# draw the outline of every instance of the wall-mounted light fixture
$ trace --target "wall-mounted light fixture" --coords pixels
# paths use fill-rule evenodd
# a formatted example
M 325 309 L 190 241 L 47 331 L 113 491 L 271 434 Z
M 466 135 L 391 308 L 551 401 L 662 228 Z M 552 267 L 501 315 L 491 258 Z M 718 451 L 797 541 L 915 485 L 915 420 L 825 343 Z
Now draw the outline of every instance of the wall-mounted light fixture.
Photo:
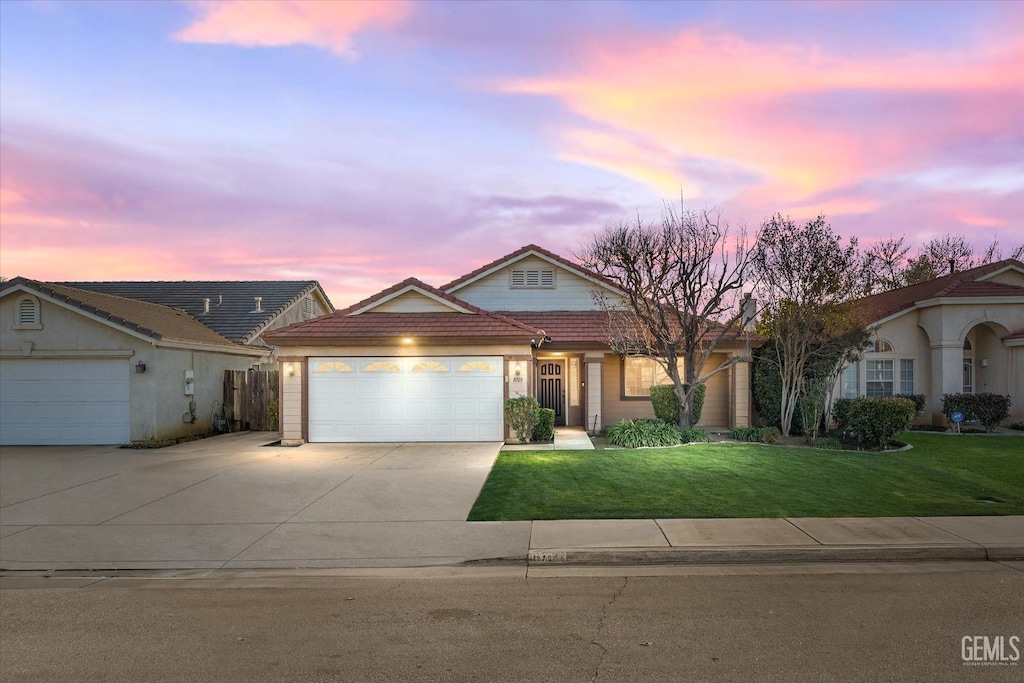
M 145 373 L 147 368 L 146 363 L 140 360 L 134 367 L 137 374 Z
M 407 337 L 406 337 L 402 339 L 402 343 L 405 345 L 409 345 L 413 344 L 414 339 Z
M 286 363 L 284 367 L 286 376 L 293 377 L 295 373 L 295 368 L 293 363 Z
M 981 362 L 981 366 L 987 368 L 988 366 L 988 359 L 982 359 Z

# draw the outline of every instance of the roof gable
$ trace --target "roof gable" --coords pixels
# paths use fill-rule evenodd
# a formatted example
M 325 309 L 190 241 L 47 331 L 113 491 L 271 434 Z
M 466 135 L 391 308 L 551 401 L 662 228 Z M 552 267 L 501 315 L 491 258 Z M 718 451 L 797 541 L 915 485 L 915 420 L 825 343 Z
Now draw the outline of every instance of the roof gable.
M 458 313 L 471 314 L 480 310 L 459 299 L 433 287 L 415 278 L 409 278 L 337 313 L 341 315 L 360 315 L 371 311 L 381 313 Z
M 238 343 L 249 342 L 279 315 L 304 296 L 311 295 L 321 298 L 329 311 L 334 308 L 316 280 L 301 281 L 135 281 L 71 282 L 53 283 L 63 286 L 153 303 L 185 311 L 222 336 Z M 209 312 L 205 310 L 205 298 L 210 300 Z M 260 297 L 259 311 L 256 306 L 256 297 Z
M 81 313 L 104 324 L 115 327 L 132 336 L 150 341 L 175 341 L 240 349 L 245 348 L 220 335 L 186 312 L 158 304 L 70 287 L 60 284 L 37 281 L 19 277 L 7 283 L 0 296 L 6 296 L 17 291 L 27 291 L 64 308 Z
M 490 276 L 525 259 L 532 257 L 538 258 L 557 268 L 567 271 L 593 284 L 617 292 L 621 291 L 612 282 L 599 274 L 534 244 L 529 244 L 509 254 L 476 269 L 444 285 L 440 289 L 449 293 L 453 293 Z

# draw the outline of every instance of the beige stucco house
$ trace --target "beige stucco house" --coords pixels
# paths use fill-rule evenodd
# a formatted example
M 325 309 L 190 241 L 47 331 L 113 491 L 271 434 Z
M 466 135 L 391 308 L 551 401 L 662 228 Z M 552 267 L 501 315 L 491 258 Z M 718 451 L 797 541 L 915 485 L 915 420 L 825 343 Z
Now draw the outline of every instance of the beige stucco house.
M 868 297 L 861 302 L 869 318 L 873 341 L 860 362 L 847 367 L 837 385 L 835 395 L 843 397 L 924 394 L 928 405 L 918 420 L 944 426 L 945 419 L 941 412 L 943 395 L 963 392 L 1009 394 L 1014 400 L 1010 422 L 1024 419 L 1024 264 L 1013 258 L 944 276 L 935 280 Z
M 624 418 L 653 417 L 648 387 L 665 379 L 660 367 L 651 359 L 616 355 L 607 344 L 605 319 L 593 296 L 595 289 L 610 297 L 621 297 L 621 291 L 599 275 L 538 246 L 528 245 L 438 288 L 411 278 L 334 314 L 265 333 L 263 338 L 280 348 L 282 438 L 286 441 L 468 441 L 503 440 L 507 435 L 502 406 L 508 397 L 531 395 L 556 412 L 556 425 L 579 426 L 593 433 Z M 749 363 L 741 362 L 711 378 L 700 424 L 714 428 L 749 424 Z M 731 354 L 746 355 L 747 348 L 739 341 L 722 344 L 710 362 L 719 364 Z
M 245 370 L 262 365 L 276 366 L 273 349 L 258 337 L 258 331 L 331 311 L 319 287 L 297 282 L 288 297 L 268 283 L 258 288 L 274 308 L 259 309 L 249 296 L 244 301 L 224 283 L 82 283 L 81 288 L 15 277 L 0 289 L 0 445 L 118 444 L 211 432 L 214 413 L 223 398 L 224 370 Z M 164 292 L 183 284 L 191 291 L 210 291 L 205 300 L 197 295 L 189 297 L 189 304 L 198 307 L 198 315 L 167 305 L 84 288 L 93 284 L 97 288 L 132 285 L 134 289 L 149 284 Z M 202 320 L 204 307 L 213 312 L 206 321 Z M 318 296 L 316 307 L 303 300 Z M 250 290 L 260 283 L 240 283 Z

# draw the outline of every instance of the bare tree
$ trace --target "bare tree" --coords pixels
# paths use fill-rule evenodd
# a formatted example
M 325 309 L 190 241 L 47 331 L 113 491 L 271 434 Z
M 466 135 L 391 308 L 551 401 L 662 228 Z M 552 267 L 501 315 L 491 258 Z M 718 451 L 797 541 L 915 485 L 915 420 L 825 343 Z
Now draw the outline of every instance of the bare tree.
M 693 427 L 692 400 L 698 386 L 737 363 L 749 360 L 749 335 L 742 330 L 740 297 L 748 277 L 748 253 L 745 230 L 739 229 L 730 240 L 730 227 L 717 212 L 688 210 L 681 202 L 678 211 L 666 203 L 659 225 L 640 218 L 607 227 L 576 254 L 580 262 L 617 285 L 624 293 L 621 301 L 604 294 L 594 294 L 597 303 L 606 314 L 608 342 L 615 353 L 653 358 L 670 378 L 680 403 L 678 426 L 683 429 Z M 708 370 L 711 355 L 725 339 L 746 339 L 745 353 L 728 357 L 722 364 Z
M 910 245 L 906 243 L 905 235 L 898 238 L 890 237 L 874 244 L 865 252 L 865 266 L 870 274 L 872 291 L 878 292 L 896 289 L 905 285 L 906 281 L 904 270 L 904 263 L 910 250 Z
M 779 373 L 782 386 L 780 412 L 782 433 L 788 437 L 799 397 L 808 391 L 808 368 L 824 361 L 831 367 L 820 376 L 834 376 L 836 367 L 849 352 L 860 347 L 866 338 L 865 321 L 853 305 L 854 300 L 868 291 L 866 271 L 854 237 L 844 247 L 822 215 L 802 226 L 797 226 L 790 218 L 777 215 L 764 223 L 756 249 L 752 253 L 751 260 L 760 284 L 759 292 L 762 308 L 758 331 L 775 342 L 766 357 Z

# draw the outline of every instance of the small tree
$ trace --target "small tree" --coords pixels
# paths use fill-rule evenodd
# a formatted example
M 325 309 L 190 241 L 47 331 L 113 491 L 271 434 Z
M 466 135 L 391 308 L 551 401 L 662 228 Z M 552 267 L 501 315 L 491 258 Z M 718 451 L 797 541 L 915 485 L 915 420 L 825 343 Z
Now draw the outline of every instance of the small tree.
M 799 396 L 806 393 L 808 369 L 825 361 L 827 367 L 815 373 L 819 377 L 835 376 L 841 369 L 840 365 L 850 352 L 863 346 L 867 338 L 865 317 L 852 305 L 856 298 L 867 291 L 865 270 L 854 238 L 844 247 L 822 215 L 800 227 L 790 219 L 778 215 L 764 223 L 758 244 L 752 255 L 752 262 L 761 286 L 762 311 L 758 331 L 773 341 L 773 352 L 764 358 L 775 366 L 781 380 L 780 428 L 784 436 L 789 435 Z
M 745 233 L 741 228 L 731 240 L 729 226 L 717 213 L 688 210 L 682 204 L 678 212 L 666 203 L 660 224 L 652 224 L 640 218 L 608 227 L 583 247 L 577 256 L 581 263 L 618 286 L 624 294 L 619 298 L 596 292 L 595 301 L 605 313 L 608 343 L 620 355 L 638 355 L 653 359 L 663 367 L 679 399 L 678 427 L 683 430 L 693 427 L 693 398 L 696 390 L 715 374 L 727 370 L 738 362 L 749 360 L 749 336 L 742 331 L 743 314 L 738 301 L 748 278 L 748 255 Z M 709 357 L 727 338 L 743 344 L 742 352 L 731 356 L 714 369 L 707 369 Z

